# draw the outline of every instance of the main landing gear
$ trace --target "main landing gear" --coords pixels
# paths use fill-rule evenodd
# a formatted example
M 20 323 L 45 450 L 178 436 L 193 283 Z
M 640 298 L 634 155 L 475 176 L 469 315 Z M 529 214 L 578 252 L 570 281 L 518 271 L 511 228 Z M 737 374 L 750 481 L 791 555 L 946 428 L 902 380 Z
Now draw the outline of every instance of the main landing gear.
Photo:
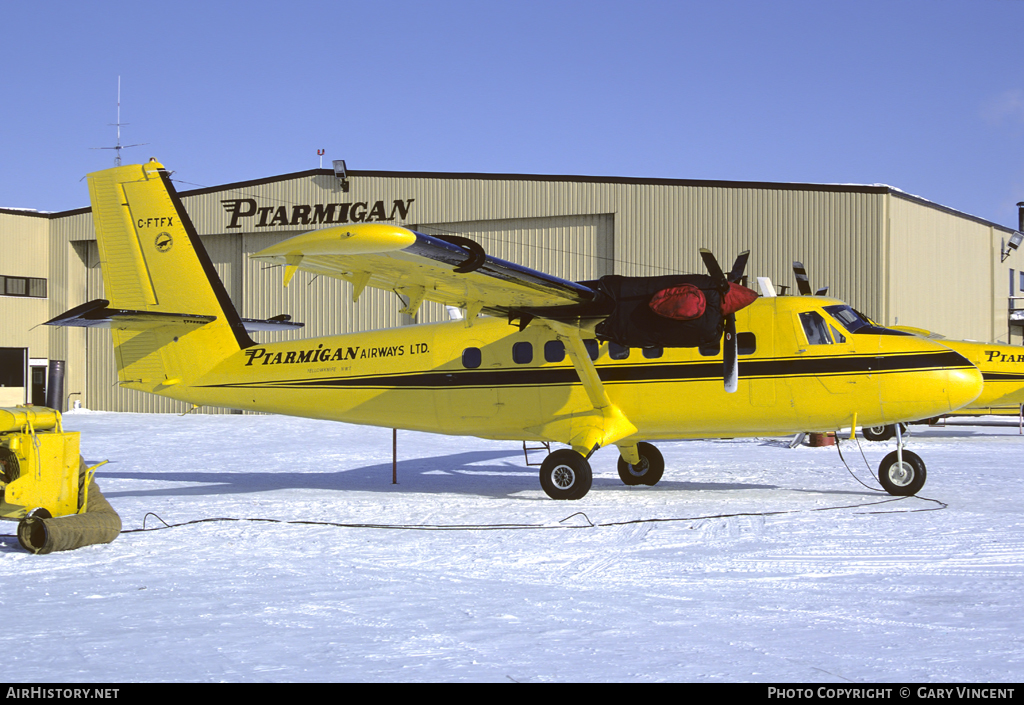
M 540 481 L 542 488 L 549 497 L 558 500 L 573 500 L 580 499 L 588 493 L 592 484 L 592 471 L 588 460 L 576 451 L 569 449 L 560 449 L 549 454 L 543 462 L 540 471 Z
M 540 484 L 545 493 L 554 500 L 579 500 L 588 493 L 592 485 L 592 471 L 589 461 L 579 453 L 570 449 L 560 449 L 549 454 L 541 464 L 540 473 Z M 655 485 L 662 477 L 665 466 L 664 458 L 657 448 L 649 443 L 642 442 L 637 444 L 638 462 L 632 464 L 620 455 L 618 462 L 618 474 L 625 485 Z
M 893 438 L 897 435 L 895 423 L 894 424 L 884 425 L 872 427 L 862 427 L 862 434 L 866 440 L 873 441 L 884 441 Z M 899 424 L 901 434 L 906 433 L 908 426 L 905 422 Z
M 663 457 L 656 447 L 648 443 L 642 442 L 637 444 L 637 449 L 640 456 L 640 462 L 634 465 L 628 463 L 624 457 L 620 455 L 618 462 L 618 473 L 623 483 L 627 485 L 655 485 L 662 477 L 665 465 Z

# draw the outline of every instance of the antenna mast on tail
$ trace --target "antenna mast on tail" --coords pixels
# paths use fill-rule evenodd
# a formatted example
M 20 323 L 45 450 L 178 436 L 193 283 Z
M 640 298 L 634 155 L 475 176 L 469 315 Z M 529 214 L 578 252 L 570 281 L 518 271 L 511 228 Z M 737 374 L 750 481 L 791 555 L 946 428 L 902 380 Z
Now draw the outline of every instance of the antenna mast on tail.
M 117 122 L 113 124 L 108 125 L 117 127 L 117 144 L 112 147 L 100 147 L 91 149 L 103 149 L 107 150 L 111 149 L 116 150 L 115 166 L 121 166 L 121 150 L 137 146 L 143 146 L 149 143 L 141 143 L 121 146 L 121 129 L 122 125 L 127 125 L 127 123 L 121 123 L 120 118 L 121 96 L 121 77 L 118 75 L 117 110 Z

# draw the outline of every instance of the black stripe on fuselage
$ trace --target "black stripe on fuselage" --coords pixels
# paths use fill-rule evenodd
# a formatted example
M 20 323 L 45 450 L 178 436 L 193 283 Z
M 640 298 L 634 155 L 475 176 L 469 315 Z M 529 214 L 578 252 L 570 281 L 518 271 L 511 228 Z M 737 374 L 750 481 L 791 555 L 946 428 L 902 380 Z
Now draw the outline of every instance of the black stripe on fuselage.
M 1020 382 L 1024 383 L 1024 373 L 995 373 L 983 372 L 983 379 L 985 382 L 994 381 L 1007 381 Z
M 504 368 L 496 370 L 468 370 L 437 371 L 356 377 L 289 379 L 204 385 L 208 387 L 319 389 L 439 389 L 452 388 L 553 386 L 579 384 L 579 377 L 573 367 L 551 368 Z M 942 352 L 877 356 L 851 356 L 808 358 L 787 358 L 740 361 L 740 378 L 784 378 L 896 373 L 906 371 L 973 367 L 961 356 L 953 351 Z M 596 367 L 600 378 L 606 384 L 631 383 L 689 382 L 721 378 L 723 373 L 722 361 L 703 362 L 603 365 Z

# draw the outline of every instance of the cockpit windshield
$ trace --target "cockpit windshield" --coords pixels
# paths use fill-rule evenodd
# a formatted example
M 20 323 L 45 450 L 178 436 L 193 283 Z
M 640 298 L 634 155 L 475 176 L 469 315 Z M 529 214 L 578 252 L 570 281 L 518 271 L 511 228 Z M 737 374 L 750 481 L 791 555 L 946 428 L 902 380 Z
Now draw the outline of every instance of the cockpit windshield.
M 900 335 L 911 335 L 907 333 L 875 325 L 848 305 L 832 305 L 824 307 L 824 310 L 837 320 L 852 334 L 867 334 Z
M 823 308 L 827 312 L 846 328 L 849 333 L 856 333 L 860 328 L 872 326 L 866 321 L 855 311 L 850 307 L 846 305 L 831 305 Z

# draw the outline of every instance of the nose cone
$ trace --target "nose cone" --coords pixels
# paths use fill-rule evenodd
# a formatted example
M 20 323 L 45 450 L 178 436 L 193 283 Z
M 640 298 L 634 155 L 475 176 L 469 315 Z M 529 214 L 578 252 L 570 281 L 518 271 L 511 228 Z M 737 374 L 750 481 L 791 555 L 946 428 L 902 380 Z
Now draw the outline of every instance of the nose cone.
M 978 368 L 970 364 L 966 358 L 961 359 L 971 367 L 954 368 L 947 371 L 948 381 L 947 392 L 949 404 L 949 411 L 953 411 L 968 405 L 976 399 L 982 393 L 984 385 L 982 374 Z
M 884 423 L 919 420 L 947 414 L 973 402 L 983 391 L 982 373 L 968 359 L 944 346 L 938 346 L 928 341 L 918 339 L 905 341 L 908 346 L 916 346 L 915 355 L 893 357 L 895 364 L 908 364 L 904 370 L 879 376 L 879 387 Z

